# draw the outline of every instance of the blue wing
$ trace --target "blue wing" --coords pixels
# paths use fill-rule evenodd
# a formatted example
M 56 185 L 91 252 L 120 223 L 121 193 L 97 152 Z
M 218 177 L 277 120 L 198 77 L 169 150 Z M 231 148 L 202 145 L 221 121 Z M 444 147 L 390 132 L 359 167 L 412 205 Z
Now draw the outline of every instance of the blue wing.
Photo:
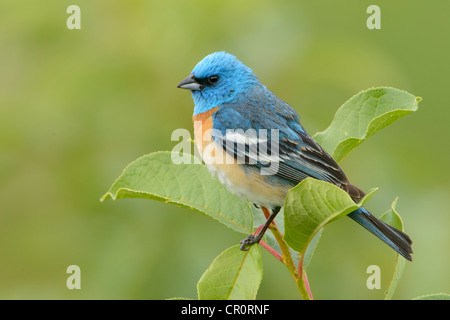
M 332 183 L 346 190 L 356 200 L 363 196 L 363 192 L 350 185 L 346 176 L 334 159 L 311 138 L 299 122 L 299 117 L 293 108 L 275 96 L 270 96 L 262 100 L 249 100 L 239 103 L 231 103 L 223 105 L 213 116 L 213 126 L 216 131 L 213 135 L 214 140 L 225 149 L 227 153 L 238 159 L 244 159 L 246 165 L 261 169 L 269 166 L 261 156 L 260 152 L 252 152 L 252 150 L 259 150 L 261 146 L 255 146 L 256 142 L 264 143 L 267 147 L 267 154 L 271 155 L 275 154 L 272 136 L 275 132 L 270 129 L 278 129 L 278 139 L 274 139 L 278 144 L 278 161 L 277 171 L 273 174 L 294 186 L 307 177 L 311 177 Z M 240 130 L 241 133 L 250 132 L 255 135 L 245 139 L 231 139 L 237 135 L 227 134 L 231 131 Z M 266 129 L 267 137 L 262 137 L 259 129 Z

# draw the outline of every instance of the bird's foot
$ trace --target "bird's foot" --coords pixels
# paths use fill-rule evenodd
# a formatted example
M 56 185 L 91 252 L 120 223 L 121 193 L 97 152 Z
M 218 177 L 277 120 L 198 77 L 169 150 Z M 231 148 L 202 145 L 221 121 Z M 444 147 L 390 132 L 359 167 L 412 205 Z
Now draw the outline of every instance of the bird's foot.
M 240 250 L 244 251 L 248 251 L 249 250 L 248 246 L 249 247 L 255 243 L 259 243 L 262 237 L 258 235 L 251 234 L 245 239 L 240 241 L 241 247 L 240 245 Z

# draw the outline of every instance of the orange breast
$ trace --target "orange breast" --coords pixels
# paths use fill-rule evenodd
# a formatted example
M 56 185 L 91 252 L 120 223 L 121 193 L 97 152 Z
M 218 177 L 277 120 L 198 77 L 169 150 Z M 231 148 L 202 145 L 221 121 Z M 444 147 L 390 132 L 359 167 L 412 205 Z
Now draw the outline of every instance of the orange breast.
M 220 107 L 215 107 L 203 113 L 193 116 L 195 142 L 201 154 L 205 149 L 212 141 L 211 137 L 212 121 L 212 116 Z
M 226 153 L 221 147 L 217 147 L 212 138 L 212 115 L 217 111 L 219 107 L 217 107 L 205 112 L 197 115 L 193 117 L 194 125 L 195 142 L 203 160 L 210 170 L 216 173 L 219 172 L 231 178 L 236 177 L 232 180 L 237 180 L 242 179 L 245 174 L 238 166 L 234 158 Z

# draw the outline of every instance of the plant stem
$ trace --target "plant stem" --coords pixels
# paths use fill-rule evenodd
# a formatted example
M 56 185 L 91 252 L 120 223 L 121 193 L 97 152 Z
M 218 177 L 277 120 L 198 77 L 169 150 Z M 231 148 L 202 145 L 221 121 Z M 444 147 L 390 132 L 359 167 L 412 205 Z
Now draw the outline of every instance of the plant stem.
M 302 286 L 302 290 L 306 292 L 311 300 L 313 300 L 313 299 L 309 284 L 305 270 L 303 268 L 303 254 L 302 256 L 299 252 L 299 261 L 298 268 L 299 272 L 298 273 L 302 275 L 302 283 L 298 284 Z
M 311 291 L 308 280 L 306 272 L 304 270 L 303 275 L 303 279 L 306 289 L 311 300 L 313 300 L 312 292 Z
M 273 248 L 265 242 L 261 240 L 259 243 L 259 245 L 260 245 L 264 248 L 276 258 L 283 263 L 281 255 Z M 254 233 L 254 235 L 257 235 L 261 229 L 262 229 L 264 225 L 262 225 L 258 227 Z
M 306 273 L 305 275 L 302 268 L 297 269 L 294 262 L 289 248 L 283 238 L 283 237 L 275 223 L 273 222 L 269 228 L 272 232 L 282 251 L 281 261 L 288 269 L 292 276 L 301 295 L 304 300 L 312 300 L 312 295 L 310 294 L 309 285 L 305 285 L 305 278 L 307 283 Z M 266 208 L 262 207 L 262 210 L 267 218 L 270 214 Z M 303 260 L 300 256 L 300 260 L 303 261 Z
M 269 245 L 263 241 L 262 240 L 258 243 L 264 248 L 276 258 L 281 262 L 283 263 L 283 259 L 281 255 L 273 248 Z

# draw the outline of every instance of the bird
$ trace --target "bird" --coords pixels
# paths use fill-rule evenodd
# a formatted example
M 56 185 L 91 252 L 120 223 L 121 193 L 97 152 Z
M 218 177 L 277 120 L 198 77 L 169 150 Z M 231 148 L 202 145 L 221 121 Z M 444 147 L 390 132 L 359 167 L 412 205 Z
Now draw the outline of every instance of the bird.
M 283 206 L 289 190 L 308 177 L 332 183 L 347 192 L 354 202 L 358 202 L 365 196 L 365 192 L 350 183 L 345 173 L 333 158 L 311 137 L 300 123 L 299 114 L 287 103 L 278 97 L 259 81 L 252 69 L 245 65 L 232 54 L 224 51 L 217 51 L 206 56 L 197 64 L 189 75 L 177 85 L 177 88 L 190 90 L 194 104 L 193 118 L 194 126 L 194 140 L 203 161 L 211 172 L 232 193 L 244 198 L 257 207 L 265 208 L 270 214 L 264 225 L 257 234 L 251 234 L 241 242 L 241 250 L 248 250 L 250 246 L 260 241 L 270 224 Z M 407 260 L 412 261 L 412 241 L 407 234 L 380 220 L 362 206 L 347 215 L 381 240 Z

